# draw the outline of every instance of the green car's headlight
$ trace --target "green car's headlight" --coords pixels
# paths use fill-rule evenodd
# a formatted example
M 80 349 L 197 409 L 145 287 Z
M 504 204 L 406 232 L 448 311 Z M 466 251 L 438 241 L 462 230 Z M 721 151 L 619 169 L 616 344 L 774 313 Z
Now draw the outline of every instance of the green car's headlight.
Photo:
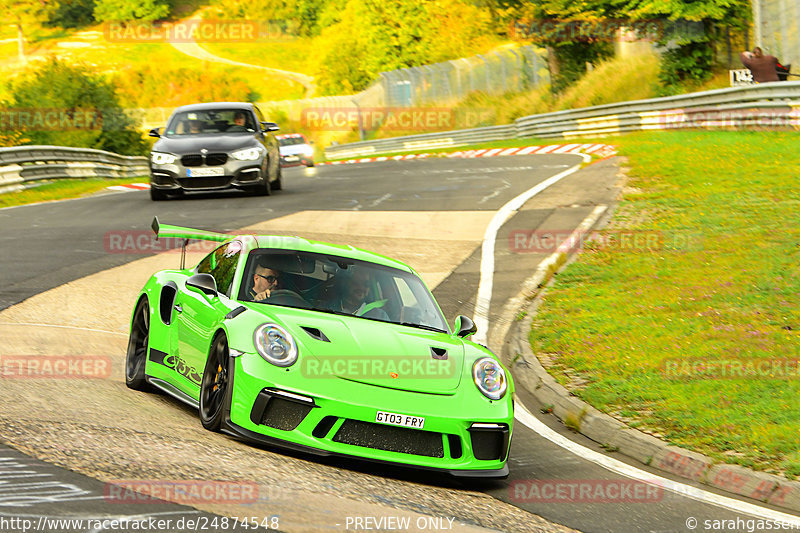
M 299 351 L 296 343 L 292 336 L 282 327 L 272 323 L 267 323 L 258 327 L 254 333 L 254 343 L 258 352 L 265 360 L 274 365 L 281 367 L 288 367 L 295 363 L 298 357 Z
M 162 165 L 167 164 L 171 164 L 175 162 L 177 158 L 177 156 L 171 154 L 156 152 L 151 152 L 151 161 L 155 164 Z
M 474 381 L 478 389 L 488 398 L 494 400 L 499 400 L 504 396 L 507 390 L 508 384 L 504 370 L 500 364 L 490 357 L 484 357 L 475 362 L 472 369 Z
M 251 161 L 258 160 L 261 156 L 262 152 L 260 148 L 257 147 L 241 150 L 231 153 L 231 155 L 234 159 L 244 161 Z

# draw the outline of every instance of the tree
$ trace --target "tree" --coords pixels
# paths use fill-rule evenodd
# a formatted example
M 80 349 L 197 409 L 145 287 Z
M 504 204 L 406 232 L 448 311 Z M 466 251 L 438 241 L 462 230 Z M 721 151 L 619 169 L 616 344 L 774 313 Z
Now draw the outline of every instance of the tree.
M 751 8 L 748 0 L 701 0 L 688 2 L 684 0 L 628 0 L 633 16 L 639 19 L 657 19 L 664 20 L 664 30 L 658 42 L 667 49 L 663 55 L 660 79 L 667 87 L 686 82 L 699 82 L 711 77 L 715 48 L 725 41 L 725 26 L 746 31 L 751 17 Z
M 113 87 L 101 77 L 82 67 L 70 66 L 52 59 L 40 69 L 25 77 L 11 88 L 8 116 L 12 118 L 15 126 L 10 134 L 24 135 L 33 144 L 71 146 L 101 149 L 131 155 L 144 153 L 145 144 L 133 121 L 119 105 Z
M 46 0 L 0 0 L 0 15 L 7 21 L 14 25 L 17 30 L 18 54 L 20 62 L 25 63 L 26 61 L 24 46 L 25 41 L 24 28 L 42 22 L 47 19 L 48 13 L 53 7 Z
M 323 92 L 329 94 L 362 90 L 383 71 L 434 63 L 484 51 L 492 41 L 488 14 L 466 0 L 432 0 L 428 2 L 413 0 L 347 0 L 344 9 L 338 12 L 338 21 L 322 29 L 314 47 L 321 52 L 316 57 L 318 62 L 316 72 L 318 87 Z M 326 21 L 333 14 L 326 10 L 319 21 Z
M 95 0 L 94 17 L 97 21 L 104 22 L 124 22 L 139 21 L 146 22 L 166 18 L 170 12 L 170 6 L 168 0 Z
M 665 85 L 673 85 L 689 81 L 701 81 L 711 75 L 714 48 L 724 41 L 724 25 L 745 29 L 750 19 L 750 9 L 749 0 L 585 0 L 581 2 L 570 0 L 542 0 L 534 4 L 521 4 L 512 9 L 518 17 L 531 19 L 550 17 L 562 21 L 600 21 L 623 20 L 632 24 L 650 21 L 661 29 L 657 43 L 664 48 L 660 78 Z M 580 70 L 580 64 L 592 50 L 600 57 L 611 52 L 606 41 L 581 38 L 575 39 L 560 39 L 556 42 L 544 42 L 554 54 L 558 64 L 572 64 Z M 568 83 L 573 75 L 562 73 L 556 83 L 561 87 Z M 517 0 L 483 0 L 511 5 Z
M 60 0 L 46 22 L 47 26 L 66 28 L 77 28 L 86 26 L 90 24 L 94 21 L 93 15 L 94 5 L 94 0 Z

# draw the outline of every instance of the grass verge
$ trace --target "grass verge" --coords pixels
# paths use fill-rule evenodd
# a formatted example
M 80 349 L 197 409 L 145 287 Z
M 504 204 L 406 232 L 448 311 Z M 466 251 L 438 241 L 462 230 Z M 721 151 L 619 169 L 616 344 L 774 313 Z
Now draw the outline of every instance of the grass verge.
M 34 188 L 15 192 L 0 194 L 0 208 L 49 201 L 60 200 L 87 196 L 111 186 L 142 182 L 148 182 L 149 178 L 145 176 L 140 178 L 114 179 L 93 178 L 85 179 L 68 179 L 48 182 Z
M 549 371 L 563 384 L 569 384 L 577 374 L 583 383 L 572 392 L 599 409 L 673 443 L 701 451 L 718 460 L 797 477 L 800 473 L 800 371 L 798 367 L 800 316 L 800 195 L 796 183 L 800 170 L 795 132 L 720 132 L 685 131 L 631 134 L 613 140 L 630 162 L 630 177 L 624 196 L 606 232 L 607 238 L 587 243 L 578 261 L 561 274 L 540 309 L 529 337 L 535 353 L 547 354 Z

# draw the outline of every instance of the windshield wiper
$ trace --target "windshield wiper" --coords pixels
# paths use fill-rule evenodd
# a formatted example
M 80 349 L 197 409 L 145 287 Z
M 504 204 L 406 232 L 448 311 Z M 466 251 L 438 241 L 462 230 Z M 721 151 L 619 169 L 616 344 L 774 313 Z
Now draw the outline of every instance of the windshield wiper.
M 426 330 L 438 332 L 443 333 L 447 333 L 446 331 L 432 326 L 421 324 L 406 322 L 402 322 L 400 325 L 412 327 Z

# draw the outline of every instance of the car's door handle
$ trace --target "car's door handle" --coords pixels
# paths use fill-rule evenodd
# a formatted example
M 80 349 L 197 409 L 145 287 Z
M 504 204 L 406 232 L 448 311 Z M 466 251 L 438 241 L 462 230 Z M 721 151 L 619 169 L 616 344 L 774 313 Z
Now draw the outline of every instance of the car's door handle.
M 183 309 L 181 305 L 180 304 L 176 304 L 174 307 L 175 311 L 178 313 L 182 313 Z

